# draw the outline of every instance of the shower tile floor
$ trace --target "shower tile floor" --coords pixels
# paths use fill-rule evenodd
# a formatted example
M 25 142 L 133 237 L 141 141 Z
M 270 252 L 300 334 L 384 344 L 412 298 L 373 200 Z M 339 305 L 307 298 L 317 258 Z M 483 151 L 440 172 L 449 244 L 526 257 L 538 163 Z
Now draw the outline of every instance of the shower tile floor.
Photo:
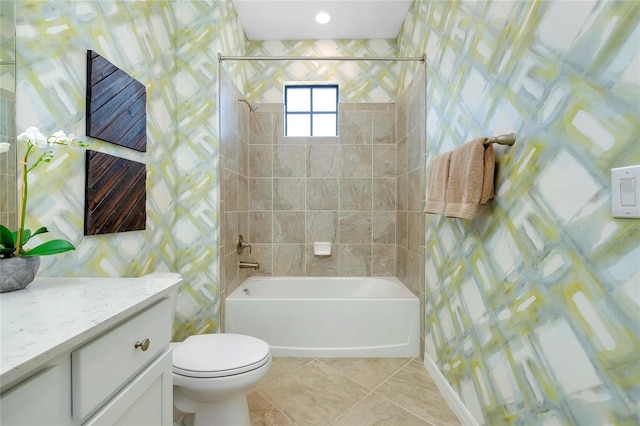
M 389 358 L 342 358 L 338 359 L 312 358 L 274 358 L 269 375 L 247 393 L 252 426 L 320 425 L 347 426 L 385 425 L 390 426 L 420 425 L 429 426 L 445 426 L 461 424 L 441 394 L 419 359 Z

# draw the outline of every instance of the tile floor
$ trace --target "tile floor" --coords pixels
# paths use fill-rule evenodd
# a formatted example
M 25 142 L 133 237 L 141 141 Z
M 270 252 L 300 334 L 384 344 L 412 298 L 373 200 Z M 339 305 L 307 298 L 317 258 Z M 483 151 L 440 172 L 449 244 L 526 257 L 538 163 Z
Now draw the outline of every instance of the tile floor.
M 438 426 L 461 425 L 459 421 L 446 402 L 419 359 L 383 358 L 356 359 L 350 358 L 332 359 L 318 358 L 274 358 L 271 370 L 266 378 L 247 394 L 252 426 L 322 425 L 341 426 L 358 426 L 377 425 L 398 426 L 413 425 Z

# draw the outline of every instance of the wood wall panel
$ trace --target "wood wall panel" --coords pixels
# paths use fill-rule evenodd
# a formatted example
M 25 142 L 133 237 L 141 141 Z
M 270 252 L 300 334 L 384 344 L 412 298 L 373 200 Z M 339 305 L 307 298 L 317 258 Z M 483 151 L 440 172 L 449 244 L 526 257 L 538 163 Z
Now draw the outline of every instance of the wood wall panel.
M 144 230 L 146 226 L 146 165 L 141 163 L 87 149 L 86 156 L 86 183 L 85 206 L 85 235 L 92 235 L 139 230 Z
M 92 137 L 140 151 L 146 151 L 146 90 L 145 86 L 92 50 L 87 50 L 87 94 L 86 117 L 86 134 Z

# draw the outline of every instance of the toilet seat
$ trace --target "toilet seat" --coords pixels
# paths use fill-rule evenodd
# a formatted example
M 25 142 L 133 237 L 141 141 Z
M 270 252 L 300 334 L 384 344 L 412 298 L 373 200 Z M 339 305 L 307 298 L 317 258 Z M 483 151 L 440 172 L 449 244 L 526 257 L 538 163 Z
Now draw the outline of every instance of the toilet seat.
M 216 334 L 194 335 L 189 337 L 183 342 L 174 347 L 173 356 L 173 373 L 183 376 L 194 378 L 213 378 L 233 376 L 257 369 L 266 364 L 271 357 L 269 345 L 264 341 L 250 336 L 228 333 L 220 333 Z

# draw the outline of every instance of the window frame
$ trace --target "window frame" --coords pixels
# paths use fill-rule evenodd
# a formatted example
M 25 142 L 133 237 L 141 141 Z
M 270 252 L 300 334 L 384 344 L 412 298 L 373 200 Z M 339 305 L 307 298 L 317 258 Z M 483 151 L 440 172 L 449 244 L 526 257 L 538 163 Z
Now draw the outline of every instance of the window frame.
M 286 137 L 338 137 L 338 123 L 339 91 L 339 85 L 336 83 L 328 83 L 316 84 L 312 83 L 308 84 L 292 84 L 284 84 L 284 114 L 285 116 L 284 131 Z M 336 95 L 335 104 L 335 110 L 331 111 L 313 111 L 313 95 L 314 89 L 325 89 L 327 88 L 335 88 Z M 313 135 L 313 119 L 314 115 L 335 115 L 336 134 L 332 136 L 317 136 Z M 309 89 L 309 111 L 288 111 L 288 89 Z M 288 123 L 289 115 L 307 115 L 310 117 L 309 126 L 309 136 L 288 136 Z

